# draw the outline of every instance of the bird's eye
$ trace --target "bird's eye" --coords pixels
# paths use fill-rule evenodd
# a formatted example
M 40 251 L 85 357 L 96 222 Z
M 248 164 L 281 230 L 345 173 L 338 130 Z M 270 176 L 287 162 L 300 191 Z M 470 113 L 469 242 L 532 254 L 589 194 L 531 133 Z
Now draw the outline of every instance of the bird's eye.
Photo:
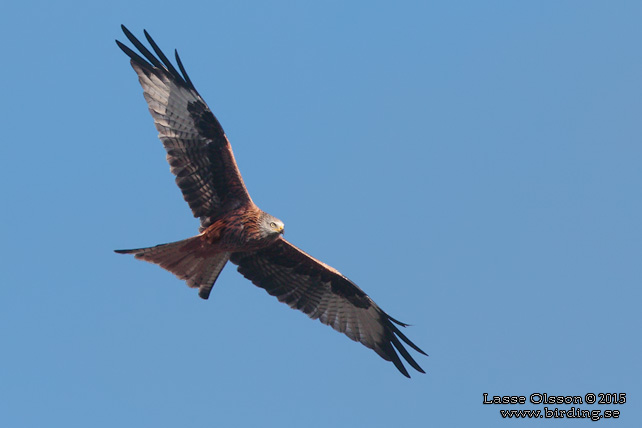
M 277 227 L 276 223 L 275 222 L 271 222 L 270 225 L 271 228 L 276 229 Z

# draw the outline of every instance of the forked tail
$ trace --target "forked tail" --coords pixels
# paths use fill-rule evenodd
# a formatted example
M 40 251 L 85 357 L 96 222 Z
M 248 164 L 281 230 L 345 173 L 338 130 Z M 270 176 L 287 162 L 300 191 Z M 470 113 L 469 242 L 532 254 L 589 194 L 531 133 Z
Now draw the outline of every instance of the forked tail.
M 116 253 L 125 254 L 134 254 L 135 258 L 154 263 L 171 272 L 179 278 L 186 280 L 188 287 L 199 288 L 199 297 L 207 299 L 215 282 L 230 256 L 230 252 L 213 252 L 203 241 L 199 235 L 183 240 L 146 248 L 126 250 L 115 250 Z

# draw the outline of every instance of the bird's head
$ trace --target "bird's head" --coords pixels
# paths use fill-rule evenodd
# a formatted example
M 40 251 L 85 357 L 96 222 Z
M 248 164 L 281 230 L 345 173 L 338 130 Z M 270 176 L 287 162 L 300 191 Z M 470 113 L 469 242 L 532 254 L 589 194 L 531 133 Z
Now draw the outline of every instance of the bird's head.
M 280 220 L 273 216 L 267 213 L 263 213 L 260 223 L 261 234 L 263 238 L 276 238 L 284 233 L 284 223 Z

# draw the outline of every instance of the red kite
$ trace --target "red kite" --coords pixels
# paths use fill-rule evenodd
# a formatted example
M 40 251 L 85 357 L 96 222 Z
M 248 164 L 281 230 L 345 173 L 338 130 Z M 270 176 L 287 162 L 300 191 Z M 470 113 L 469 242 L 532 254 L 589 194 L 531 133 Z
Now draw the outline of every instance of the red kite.
M 143 57 L 117 40 L 118 46 L 130 57 L 132 66 L 137 74 L 161 140 L 166 150 L 171 172 L 176 176 L 176 182 L 193 213 L 201 222 L 198 235 L 181 241 L 146 248 L 116 251 L 159 265 L 185 281 L 189 287 L 198 288 L 200 298 L 207 299 L 218 276 L 228 261 L 238 266 L 238 271 L 252 282 L 291 307 L 299 310 L 372 349 L 385 360 L 391 361 L 404 376 L 410 377 L 397 352 L 416 370 L 425 373 L 404 347 L 401 340 L 421 354 L 427 355 L 403 334 L 396 325 L 407 326 L 391 317 L 377 305 L 355 284 L 335 269 L 312 257 L 283 239 L 284 223 L 258 208 L 253 202 L 244 184 L 228 140 L 220 124 L 193 85 L 177 53 L 175 57 L 180 74 L 145 30 L 144 34 L 155 53 L 151 52 L 128 30 L 122 25 L 123 32 Z

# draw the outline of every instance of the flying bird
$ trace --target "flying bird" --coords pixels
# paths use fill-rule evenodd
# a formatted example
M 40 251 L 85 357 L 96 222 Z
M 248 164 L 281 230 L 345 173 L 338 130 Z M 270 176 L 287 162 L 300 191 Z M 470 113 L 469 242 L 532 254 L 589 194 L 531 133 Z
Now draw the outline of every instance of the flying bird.
M 220 124 L 194 86 L 175 50 L 177 70 L 145 30 L 145 36 L 154 52 L 147 49 L 124 25 L 123 32 L 139 53 L 117 40 L 117 45 L 129 56 L 131 65 L 137 74 L 161 140 L 166 150 L 171 172 L 176 176 L 176 182 L 195 217 L 200 219 L 199 234 L 184 240 L 145 248 L 116 251 L 160 266 L 185 281 L 189 287 L 196 288 L 201 298 L 207 299 L 216 280 L 228 261 L 238 266 L 238 271 L 246 278 L 292 308 L 297 309 L 372 349 L 385 360 L 391 361 L 404 376 L 410 377 L 398 353 L 417 371 L 425 373 L 406 349 L 403 342 L 421 354 L 427 355 L 398 329 L 407 325 L 391 317 L 354 283 L 335 269 L 307 254 L 283 238 L 284 222 L 256 207 L 249 195 L 238 168 L 229 142 Z

